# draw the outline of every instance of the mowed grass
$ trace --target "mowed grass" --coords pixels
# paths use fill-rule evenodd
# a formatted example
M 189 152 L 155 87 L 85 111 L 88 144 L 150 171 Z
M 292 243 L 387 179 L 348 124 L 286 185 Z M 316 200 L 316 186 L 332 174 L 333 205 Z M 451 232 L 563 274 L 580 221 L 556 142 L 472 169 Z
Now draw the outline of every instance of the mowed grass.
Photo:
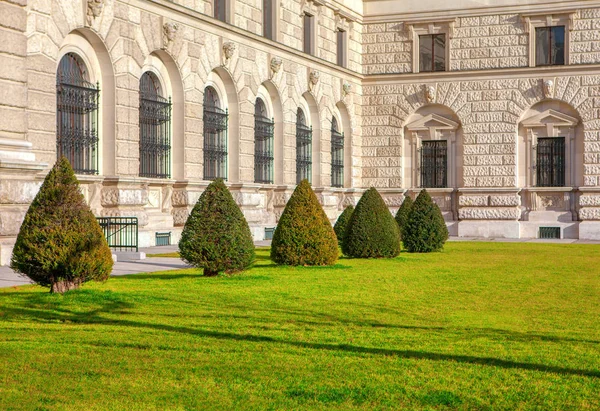
M 296 410 L 457 409 L 537 409 L 541 410 L 600 409 L 600 247 L 592 245 L 501 243 L 449 243 L 444 252 L 424 255 L 403 253 L 394 260 L 362 260 L 340 259 L 336 266 L 324 268 L 278 267 L 270 262 L 267 249 L 260 249 L 255 267 L 233 277 L 204 278 L 194 269 L 111 278 L 107 283 L 86 285 L 61 297 L 36 286 L 0 289 L 0 410 Z

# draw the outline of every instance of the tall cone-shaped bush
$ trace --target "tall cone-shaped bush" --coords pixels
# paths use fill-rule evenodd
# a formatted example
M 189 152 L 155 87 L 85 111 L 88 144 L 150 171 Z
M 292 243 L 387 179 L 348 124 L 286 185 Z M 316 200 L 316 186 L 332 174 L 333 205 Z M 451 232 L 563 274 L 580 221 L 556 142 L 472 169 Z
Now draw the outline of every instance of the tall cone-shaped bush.
M 221 272 L 232 273 L 244 270 L 251 265 L 255 257 L 255 250 L 251 233 L 247 221 L 222 179 L 217 179 L 211 183 L 201 195 L 186 221 L 179 244 L 180 254 L 183 260 L 196 267 L 203 268 L 205 276 L 214 276 Z
M 397 223 L 380 195 L 375 188 L 371 188 L 363 194 L 352 215 L 345 233 L 342 250 L 345 255 L 358 258 L 379 258 L 383 257 L 390 258 L 396 257 L 400 252 L 400 235 Z
M 49 172 L 26 214 L 15 244 L 10 265 L 12 269 L 25 275 L 38 284 L 50 288 L 50 292 L 62 293 L 78 287 L 83 283 L 91 280 L 102 281 L 106 280 L 110 274 L 113 264 L 112 255 L 101 228 L 86 202 L 79 188 L 79 183 L 66 157 L 61 157 Z
M 425 189 L 423 189 L 418 196 L 415 201 L 406 224 L 403 239 L 404 247 L 410 252 L 420 252 L 420 253 L 437 251 L 441 250 L 449 234 L 439 207 L 435 204 Z
M 348 223 L 355 208 L 351 205 L 346 207 L 342 213 L 338 218 L 334 226 L 334 231 L 338 240 L 338 246 L 342 246 L 345 233 Z
M 278 264 L 291 265 L 330 265 L 335 263 L 338 257 L 338 248 L 336 236 L 329 220 L 312 189 L 309 182 L 305 179 L 300 182 L 285 207 L 274 234 L 271 249 L 271 259 Z
M 412 198 L 409 196 L 407 194 L 404 198 L 403 202 L 397 212 L 395 218 L 399 228 L 401 239 L 403 236 L 404 231 L 411 209 L 412 211 L 413 202 Z

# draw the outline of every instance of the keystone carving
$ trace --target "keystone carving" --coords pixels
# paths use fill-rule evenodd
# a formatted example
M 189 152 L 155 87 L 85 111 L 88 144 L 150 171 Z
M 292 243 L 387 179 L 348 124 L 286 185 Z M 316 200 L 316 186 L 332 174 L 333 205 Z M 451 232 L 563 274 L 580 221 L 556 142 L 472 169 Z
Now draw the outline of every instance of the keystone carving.
M 88 26 L 91 26 L 95 19 L 100 16 L 103 10 L 105 4 L 105 0 L 87 0 L 87 15 L 86 17 Z
M 435 101 L 436 97 L 436 89 L 435 87 L 430 85 L 430 86 L 425 85 L 423 86 L 424 90 L 425 99 L 427 103 L 432 103 Z
M 545 98 L 552 98 L 554 93 L 554 81 L 549 79 L 543 81 L 543 93 Z
M 168 22 L 163 25 L 163 49 L 166 49 L 176 38 L 179 29 L 179 25 L 176 23 L 172 22 Z
M 279 72 L 282 64 L 282 59 L 278 57 L 273 57 L 270 62 L 270 66 L 272 73 L 271 79 L 272 78 Z
M 319 81 L 320 77 L 320 72 L 314 70 L 310 72 L 309 77 L 309 90 L 311 91 L 315 88 Z
M 223 49 L 224 65 L 228 63 L 233 56 L 237 48 L 236 44 L 232 42 L 225 42 L 222 47 Z
M 350 94 L 352 89 L 352 85 L 348 82 L 344 82 L 342 86 L 342 96 L 344 97 Z

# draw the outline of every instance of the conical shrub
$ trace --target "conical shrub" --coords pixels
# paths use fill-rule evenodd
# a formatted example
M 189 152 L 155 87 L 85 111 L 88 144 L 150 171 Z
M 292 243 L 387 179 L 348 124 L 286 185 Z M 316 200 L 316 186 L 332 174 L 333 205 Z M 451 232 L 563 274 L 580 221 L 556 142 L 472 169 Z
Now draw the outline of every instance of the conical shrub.
M 415 200 L 407 222 L 405 228 L 403 239 L 404 247 L 410 252 L 418 252 L 423 253 L 437 251 L 441 250 L 449 234 L 439 207 L 433 202 L 430 196 L 424 188 Z
M 83 283 L 91 280 L 104 281 L 110 275 L 113 265 L 112 255 L 101 228 L 86 202 L 79 188 L 79 183 L 66 157 L 61 157 L 55 164 L 46 177 L 38 193 L 27 211 L 14 247 L 10 266 L 15 271 L 25 275 L 38 284 L 50 288 L 50 292 L 62 293 L 78 287 Z
M 411 209 L 412 211 L 413 202 L 412 198 L 409 196 L 407 194 L 404 198 L 403 202 L 397 212 L 395 218 L 399 228 L 401 239 L 403 236 L 404 231 Z
M 351 205 L 346 207 L 342 213 L 338 218 L 334 226 L 334 231 L 338 240 L 338 245 L 341 247 L 343 243 L 343 240 L 348 223 L 355 208 Z
M 204 276 L 214 276 L 221 272 L 232 273 L 244 270 L 253 263 L 255 256 L 255 250 L 249 226 L 243 214 L 222 179 L 217 179 L 210 184 L 202 194 L 191 212 L 184 226 L 179 245 L 180 254 L 183 260 L 193 266 L 204 269 Z
M 271 249 L 271 258 L 276 264 L 291 265 L 330 265 L 335 263 L 338 257 L 338 248 L 336 236 L 329 220 L 312 189 L 309 182 L 305 179 L 300 182 L 285 207 L 274 234 Z
M 379 258 L 383 257 L 390 258 L 396 257 L 400 252 L 400 235 L 397 223 L 380 195 L 375 188 L 371 188 L 363 194 L 350 219 L 345 235 L 342 250 L 345 255 L 357 258 Z

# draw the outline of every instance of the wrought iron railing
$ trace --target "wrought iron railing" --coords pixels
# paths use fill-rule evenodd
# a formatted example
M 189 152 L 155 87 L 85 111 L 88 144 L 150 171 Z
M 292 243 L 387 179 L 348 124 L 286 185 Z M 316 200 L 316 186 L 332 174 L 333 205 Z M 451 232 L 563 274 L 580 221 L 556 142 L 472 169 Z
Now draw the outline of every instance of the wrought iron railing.
M 212 180 L 219 178 L 227 179 L 227 135 L 228 113 L 215 106 L 205 105 L 203 118 L 204 122 L 204 180 Z
M 71 78 L 67 79 L 59 74 L 57 85 L 57 157 L 64 156 L 69 160 L 75 172 L 79 174 L 98 174 L 98 118 L 99 86 L 80 79 L 77 84 L 70 84 L 65 81 L 75 82 Z
M 137 217 L 96 217 L 102 229 L 107 240 L 109 247 L 117 251 L 138 251 L 138 221 Z
M 297 183 L 300 183 L 304 178 L 311 182 L 312 164 L 312 127 L 297 123 L 296 128 L 296 165 Z
M 141 177 L 162 178 L 170 178 L 171 172 L 170 168 L 171 144 L 171 101 L 155 94 L 141 93 L 140 98 L 140 169 L 139 173 Z
M 274 120 L 261 116 L 255 115 L 255 154 L 254 158 L 255 178 L 255 183 L 260 183 L 269 184 L 273 183 L 273 165 L 274 157 L 273 153 L 274 149 Z
M 539 187 L 561 187 L 565 186 L 565 137 L 550 137 L 548 138 L 538 138 L 536 150 L 536 185 Z
M 426 188 L 443 188 L 447 187 L 447 143 L 444 139 L 440 141 L 423 141 L 420 149 L 421 151 L 420 165 L 421 177 L 421 187 Z
M 332 187 L 343 187 L 344 181 L 343 182 L 344 160 L 344 134 L 339 132 L 335 129 L 331 129 L 331 183 Z

